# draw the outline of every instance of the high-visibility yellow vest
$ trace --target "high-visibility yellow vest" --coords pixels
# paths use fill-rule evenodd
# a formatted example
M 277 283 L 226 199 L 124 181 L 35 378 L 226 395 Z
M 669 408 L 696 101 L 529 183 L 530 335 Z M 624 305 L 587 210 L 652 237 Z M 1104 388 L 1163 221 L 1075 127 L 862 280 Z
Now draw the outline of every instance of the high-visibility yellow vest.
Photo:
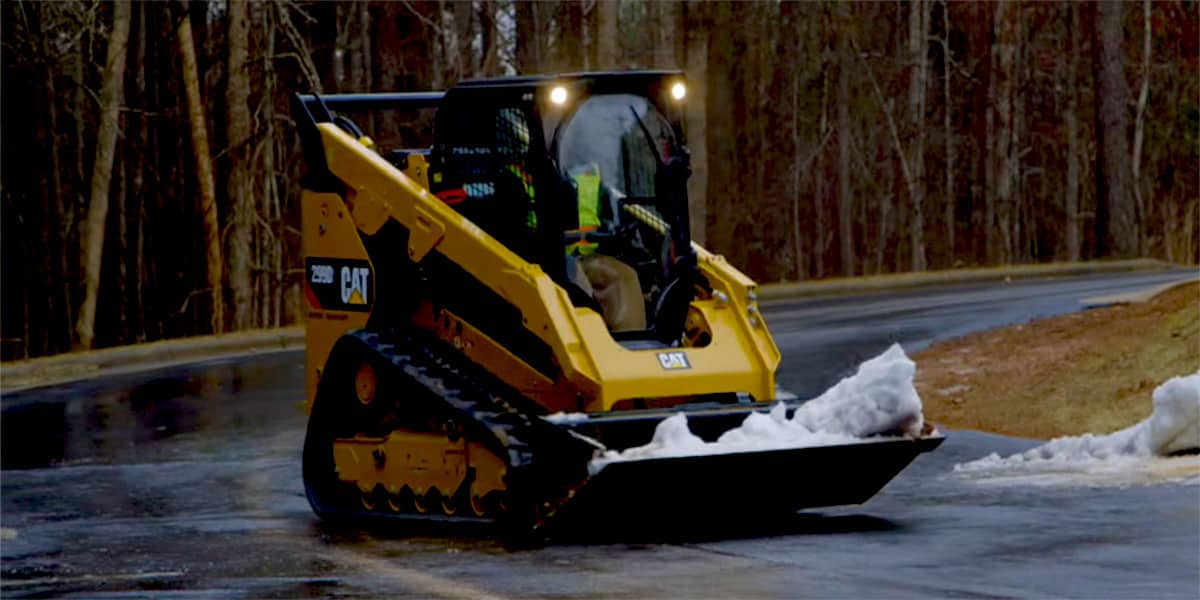
M 577 189 L 578 232 L 582 239 L 567 245 L 567 253 L 584 256 L 592 254 L 597 250 L 598 244 L 587 240 L 585 233 L 598 230 L 600 226 L 600 187 L 601 179 L 598 174 L 582 173 L 573 176 Z
M 529 201 L 529 206 L 526 220 L 528 228 L 536 229 L 537 225 L 537 217 L 534 208 L 535 196 L 532 178 L 521 165 L 513 163 L 506 166 L 506 170 L 520 181 L 523 187 L 523 190 Z

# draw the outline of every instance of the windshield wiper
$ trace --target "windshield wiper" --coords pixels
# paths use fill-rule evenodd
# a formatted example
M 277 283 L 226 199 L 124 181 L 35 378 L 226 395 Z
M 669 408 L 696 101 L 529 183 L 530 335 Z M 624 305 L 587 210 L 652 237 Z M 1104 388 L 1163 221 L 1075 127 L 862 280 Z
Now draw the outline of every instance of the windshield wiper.
M 661 156 L 655 143 L 653 136 L 633 105 L 628 105 L 643 134 L 645 139 L 656 159 L 656 165 L 659 169 L 666 165 L 666 163 Z

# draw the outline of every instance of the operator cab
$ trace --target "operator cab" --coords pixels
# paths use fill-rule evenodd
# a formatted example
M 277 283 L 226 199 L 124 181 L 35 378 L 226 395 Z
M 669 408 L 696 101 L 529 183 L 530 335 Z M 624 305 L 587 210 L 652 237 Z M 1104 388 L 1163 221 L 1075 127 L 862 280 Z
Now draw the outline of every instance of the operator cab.
M 690 173 L 681 124 L 684 83 L 680 72 L 655 71 L 489 79 L 464 82 L 447 91 L 437 111 L 429 181 L 431 191 L 516 253 L 540 266 L 568 291 L 575 305 L 591 307 L 602 314 L 617 340 L 653 340 L 668 346 L 679 340 L 696 286 L 707 287 L 697 271 L 688 228 L 686 181 Z
M 343 184 L 327 170 L 315 122 L 333 122 L 404 171 L 425 166 L 429 191 L 516 254 L 538 265 L 567 291 L 575 306 L 592 308 L 603 316 L 614 338 L 628 347 L 679 344 L 691 302 L 699 290 L 707 292 L 708 284 L 699 272 L 691 245 L 686 184 L 691 170 L 682 129 L 685 83 L 679 71 L 641 71 L 484 79 L 461 82 L 445 92 L 294 97 L 307 165 L 304 186 L 309 190 L 339 193 Z M 341 111 L 410 111 L 435 108 L 432 145 L 425 151 L 380 147 Z M 376 132 L 387 147 L 398 132 Z M 408 163 L 415 154 L 423 159 Z

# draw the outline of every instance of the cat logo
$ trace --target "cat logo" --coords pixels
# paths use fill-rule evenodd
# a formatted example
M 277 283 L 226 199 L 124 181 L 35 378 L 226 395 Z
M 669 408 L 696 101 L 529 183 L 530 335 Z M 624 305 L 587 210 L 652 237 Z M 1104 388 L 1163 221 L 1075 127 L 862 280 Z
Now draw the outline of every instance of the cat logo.
M 661 367 L 665 370 L 677 370 L 690 369 L 691 366 L 685 353 L 680 350 L 675 352 L 665 352 L 657 353 L 657 358 Z
M 343 303 L 349 305 L 366 305 L 368 301 L 368 285 L 369 269 L 364 267 L 354 267 L 342 266 L 341 271 L 341 298 Z

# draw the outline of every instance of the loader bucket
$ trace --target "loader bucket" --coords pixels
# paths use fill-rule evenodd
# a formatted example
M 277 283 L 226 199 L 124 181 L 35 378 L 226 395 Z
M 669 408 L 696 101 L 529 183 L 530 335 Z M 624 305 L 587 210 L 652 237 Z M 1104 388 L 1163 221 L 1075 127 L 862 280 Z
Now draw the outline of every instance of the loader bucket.
M 921 453 L 933 450 L 945 439 L 939 435 L 919 439 L 884 438 L 843 445 L 623 461 L 610 463 L 593 476 L 556 515 L 554 524 L 571 527 L 604 521 L 610 515 L 614 521 L 628 522 L 630 514 L 655 524 L 741 512 L 758 514 L 791 512 L 806 508 L 863 503 L 867 501 Z

